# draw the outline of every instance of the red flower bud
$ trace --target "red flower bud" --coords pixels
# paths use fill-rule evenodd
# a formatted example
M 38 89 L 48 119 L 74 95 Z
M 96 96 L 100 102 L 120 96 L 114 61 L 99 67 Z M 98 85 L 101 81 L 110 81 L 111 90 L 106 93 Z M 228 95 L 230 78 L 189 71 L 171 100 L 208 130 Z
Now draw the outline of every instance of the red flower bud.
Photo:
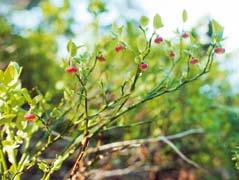
M 36 115 L 31 113 L 28 113 L 24 115 L 24 117 L 28 122 L 32 122 L 36 120 Z
M 190 64 L 194 64 L 193 65 L 198 63 L 199 62 L 198 59 L 194 58 L 192 58 L 189 62 Z
M 96 57 L 96 59 L 102 62 L 106 61 L 105 57 L 102 55 L 100 55 Z
M 77 72 L 78 70 L 76 67 L 72 66 L 68 67 L 65 69 L 66 72 L 72 74 Z
M 148 64 L 144 63 L 140 63 L 142 64 L 139 64 L 139 69 L 142 71 L 146 71 L 148 68 Z
M 189 37 L 189 34 L 185 32 L 182 34 L 182 37 L 185 39 Z
M 154 41 L 156 44 L 160 44 L 163 40 L 163 38 L 158 36 L 159 37 L 156 37 Z
M 122 45 L 117 45 L 115 48 L 115 50 L 117 53 L 125 49 L 126 48 Z
M 172 51 L 169 52 L 169 57 L 171 58 L 175 58 L 176 54 Z
M 221 54 L 225 53 L 225 49 L 220 47 L 216 48 L 215 48 L 214 52 L 217 54 Z

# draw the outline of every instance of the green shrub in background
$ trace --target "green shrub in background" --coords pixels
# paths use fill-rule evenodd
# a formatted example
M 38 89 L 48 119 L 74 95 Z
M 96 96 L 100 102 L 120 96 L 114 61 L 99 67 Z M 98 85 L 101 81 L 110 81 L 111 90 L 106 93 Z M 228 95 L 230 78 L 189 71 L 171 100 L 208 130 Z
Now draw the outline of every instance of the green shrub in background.
M 214 54 L 220 54 L 225 51 L 221 46 L 223 29 L 214 19 L 210 23 L 212 34 L 207 44 L 201 44 L 199 34 L 195 31 L 189 31 L 179 30 L 173 39 L 166 39 L 160 35 L 160 28 L 164 27 L 160 16 L 156 15 L 151 23 L 147 17 L 143 16 L 140 20 L 139 29 L 129 22 L 126 27 L 112 24 L 112 34 L 103 36 L 92 49 L 87 45 L 78 45 L 69 40 L 67 47 L 70 56 L 62 63 L 65 73 L 64 91 L 58 104 L 48 94 L 44 95 L 37 91 L 38 95 L 34 97 L 26 89 L 21 87 L 19 79 L 21 68 L 15 63 L 11 63 L 5 71 L 1 71 L 0 111 L 1 123 L 1 174 L 3 179 L 19 179 L 32 169 L 42 170 L 41 179 L 49 179 L 53 173 L 61 169 L 65 162 L 71 159 L 72 155 L 78 154 L 71 171 L 70 176 L 79 176 L 79 172 L 83 169 L 82 164 L 89 170 L 98 165 L 83 162 L 89 158 L 91 148 L 96 147 L 100 137 L 105 137 L 99 141 L 105 144 L 121 140 L 155 137 L 179 132 L 191 128 L 204 127 L 206 132 L 210 132 L 203 140 L 205 146 L 201 151 L 201 146 L 191 140 L 180 143 L 176 146 L 166 140 L 170 146 L 177 152 L 183 145 L 193 152 L 186 153 L 194 160 L 206 166 L 209 171 L 214 167 L 221 167 L 224 163 L 228 164 L 227 172 L 231 172 L 230 162 L 223 152 L 226 148 L 214 149 L 218 142 L 215 138 L 223 128 L 222 138 L 226 138 L 232 128 L 230 123 L 226 124 L 227 111 L 223 112 L 224 106 L 219 106 L 213 102 L 217 96 L 217 102 L 225 103 L 226 99 L 220 99 L 217 93 L 212 93 L 213 89 L 207 89 L 213 83 L 218 71 L 214 70 L 212 76 L 205 76 L 213 66 Z M 43 76 L 36 80 L 45 92 L 52 92 L 51 88 L 57 80 L 62 79 L 62 74 L 55 73 L 52 79 L 46 79 L 52 75 L 47 74 L 45 83 L 40 83 Z M 42 54 L 41 58 L 47 58 L 51 43 L 45 44 L 40 41 L 36 53 L 36 57 Z M 56 72 L 64 72 L 56 67 L 56 63 L 51 64 L 45 60 L 42 60 L 43 65 L 34 69 L 38 72 L 45 68 L 56 68 Z M 60 144 L 64 145 L 53 153 L 51 148 Z M 215 151 L 212 163 L 207 151 Z M 35 71 L 27 71 L 26 77 L 32 76 L 34 78 Z M 198 165 L 186 158 L 182 158 L 191 165 L 198 167 Z M 201 76 L 205 78 L 202 82 L 207 82 L 204 87 L 198 80 Z M 182 17 L 184 23 L 187 19 L 187 14 L 184 10 Z M 35 51 L 26 52 L 27 60 Z M 166 156 L 169 149 L 164 148 L 162 157 Z M 215 177 L 219 174 L 212 172 L 211 177 Z M 80 176 L 88 176 L 85 170 Z M 29 69 L 32 70 L 33 64 L 29 63 Z M 171 155 L 164 162 L 170 161 Z M 23 65 L 23 74 L 26 69 Z M 93 158 L 97 159 L 100 153 Z M 49 69 L 49 73 L 55 72 Z M 6 52 L 6 47 L 2 50 Z M 19 49 L 19 53 L 24 51 Z M 170 167 L 175 167 L 171 163 Z M 218 86 L 220 88 L 229 88 Z M 164 163 L 163 159 L 160 163 Z
M 22 67 L 23 65 L 25 70 L 23 73 L 21 78 L 24 85 L 29 89 L 35 88 L 37 87 L 44 92 L 48 89 L 56 90 L 55 85 L 58 79 L 57 76 L 59 76 L 62 72 L 57 64 L 57 60 L 56 51 L 57 50 L 55 38 L 53 34 L 35 31 L 30 32 L 26 37 L 21 36 L 14 33 L 11 26 L 2 18 L 0 18 L 1 23 L 0 38 L 1 47 L 0 51 L 1 67 L 5 68 L 10 61 L 17 61 Z M 29 78 L 29 74 L 31 74 L 31 78 Z

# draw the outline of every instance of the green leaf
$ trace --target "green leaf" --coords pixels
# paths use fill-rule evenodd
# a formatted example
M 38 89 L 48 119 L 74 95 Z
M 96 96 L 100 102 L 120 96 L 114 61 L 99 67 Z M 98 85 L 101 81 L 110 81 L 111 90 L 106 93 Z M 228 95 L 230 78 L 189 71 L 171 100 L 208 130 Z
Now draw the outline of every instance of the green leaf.
M 96 14 L 101 13 L 106 11 L 105 2 L 101 0 L 91 0 L 88 6 L 88 9 L 91 13 Z
M 148 17 L 144 16 L 141 16 L 140 21 L 140 25 L 143 27 L 147 26 L 149 22 L 149 21 Z
M 182 15 L 183 22 L 186 22 L 188 18 L 188 15 L 186 10 L 183 10 Z
M 223 27 L 215 20 L 213 19 L 211 22 L 212 28 L 214 33 L 217 33 L 223 31 Z
M 124 26 L 120 26 L 118 29 L 118 32 L 120 35 L 123 31 Z
M 24 89 L 21 89 L 21 92 L 24 97 L 28 103 L 31 103 L 32 99 L 31 101 L 31 97 L 27 89 L 26 88 L 22 88 Z
M 59 117 L 60 116 L 62 112 L 58 109 L 55 107 L 52 111 L 50 115 L 52 116 L 50 117 Z
M 137 40 L 137 47 L 138 49 L 142 54 L 143 50 L 144 52 L 147 46 L 147 43 L 145 37 L 142 35 L 140 35 Z
M 14 120 L 12 119 L 16 117 L 16 114 L 5 114 L 7 115 L 3 115 L 1 116 L 0 114 L 0 125 L 6 125 L 7 123 L 11 123 L 12 120 Z
M 162 24 L 161 16 L 158 14 L 157 13 L 154 17 L 153 21 L 153 25 L 155 29 L 159 29 L 159 28 L 163 27 L 163 22 Z
M 43 96 L 42 95 L 38 95 L 34 97 L 31 102 L 33 104 L 31 105 L 36 105 L 43 100 Z
M 48 172 L 49 170 L 49 165 L 44 161 L 42 161 L 38 163 L 37 164 L 40 170 L 42 170 L 44 172 Z
M 115 32 L 118 30 L 118 27 L 116 22 L 113 22 L 112 25 L 112 31 Z
M 70 151 L 65 153 L 65 154 L 57 156 L 57 157 L 52 166 L 51 171 L 53 172 L 60 169 L 63 163 L 69 156 L 72 152 L 74 150 L 70 150 Z
M 21 67 L 15 62 L 10 62 L 10 63 L 4 73 L 4 83 L 8 84 L 9 83 L 11 82 L 12 85 L 16 83 L 17 82 L 21 72 Z
M 117 34 L 119 35 L 123 32 L 123 28 L 125 27 L 121 26 L 118 26 L 116 22 L 115 21 L 112 25 L 112 31 Z
M 210 24 L 212 29 L 212 34 L 214 41 L 219 42 L 222 40 L 223 36 L 223 30 L 224 30 L 222 26 L 215 20 L 213 20 L 215 19 L 211 20 Z
M 77 49 L 78 49 L 75 43 L 71 40 L 70 40 L 67 45 L 67 49 L 71 56 L 75 56 L 77 53 Z
M 136 64 L 140 64 L 141 63 L 141 59 L 138 55 L 136 58 L 135 56 L 135 60 L 134 58 Z

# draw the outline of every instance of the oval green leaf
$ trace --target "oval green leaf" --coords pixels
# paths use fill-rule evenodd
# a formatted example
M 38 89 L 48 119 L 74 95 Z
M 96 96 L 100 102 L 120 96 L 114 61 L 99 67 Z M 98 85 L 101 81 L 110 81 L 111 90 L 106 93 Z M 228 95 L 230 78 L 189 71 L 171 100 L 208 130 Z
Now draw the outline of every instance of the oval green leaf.
M 70 54 L 72 57 L 76 55 L 77 53 L 77 49 L 78 49 L 75 43 L 71 40 L 70 40 L 67 45 L 67 49 Z
M 158 14 L 157 13 L 154 17 L 153 21 L 153 25 L 155 29 L 159 29 L 159 28 L 163 27 L 163 22 L 162 24 L 161 16 Z
M 183 10 L 182 15 L 183 22 L 186 22 L 188 18 L 188 15 L 186 10 Z
M 149 22 L 149 21 L 148 17 L 144 16 L 141 16 L 140 21 L 140 25 L 143 27 L 147 26 Z
M 137 46 L 138 50 L 142 53 L 146 48 L 147 44 L 145 37 L 142 35 L 140 35 L 137 40 Z

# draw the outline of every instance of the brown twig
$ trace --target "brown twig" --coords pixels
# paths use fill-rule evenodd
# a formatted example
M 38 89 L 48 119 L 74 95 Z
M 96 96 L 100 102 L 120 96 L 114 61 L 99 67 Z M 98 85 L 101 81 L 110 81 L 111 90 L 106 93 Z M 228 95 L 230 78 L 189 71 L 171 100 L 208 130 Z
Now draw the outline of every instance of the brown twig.
M 125 147 L 130 148 L 132 148 L 144 145 L 145 144 L 151 143 L 155 143 L 160 141 L 164 141 L 165 139 L 169 140 L 173 140 L 177 139 L 193 134 L 201 134 L 204 132 L 203 129 L 199 128 L 200 129 L 192 129 L 178 133 L 178 134 L 166 136 L 161 136 L 153 138 L 141 139 L 131 140 L 119 142 L 116 142 L 104 145 L 94 148 L 90 148 L 85 152 L 88 154 L 103 152 L 113 150 L 115 150 L 119 148 L 121 149 Z

